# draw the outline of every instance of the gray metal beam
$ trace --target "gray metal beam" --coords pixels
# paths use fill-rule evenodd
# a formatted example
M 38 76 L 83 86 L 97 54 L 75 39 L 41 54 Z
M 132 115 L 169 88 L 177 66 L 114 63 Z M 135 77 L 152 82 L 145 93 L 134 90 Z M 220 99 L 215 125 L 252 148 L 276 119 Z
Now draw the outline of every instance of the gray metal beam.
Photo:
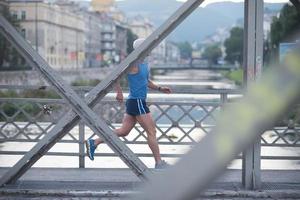
M 255 54 L 255 40 L 256 26 L 255 22 L 256 8 L 256 0 L 245 0 L 244 5 L 244 52 L 243 56 L 244 76 L 244 85 L 247 86 L 247 84 L 253 82 L 255 79 L 255 58 L 254 60 Z
M 264 29 L 263 25 L 264 19 L 264 1 L 262 0 L 257 0 L 256 3 L 256 10 L 255 8 L 256 15 L 255 20 L 256 24 L 255 31 L 256 29 L 255 37 L 256 35 L 255 42 L 255 70 L 256 80 L 260 79 L 262 75 L 263 59 L 264 37 Z M 252 187 L 251 189 L 260 189 L 262 184 L 261 177 L 261 139 L 260 137 L 254 142 L 253 147 L 253 164 Z
M 246 86 L 252 82 L 258 79 L 261 75 L 263 59 L 263 12 L 264 5 L 263 0 L 245 0 L 245 6 L 244 45 L 244 83 Z M 260 166 L 261 140 L 257 139 L 253 145 L 248 149 L 243 152 L 242 167 L 242 183 L 246 189 L 257 189 L 261 187 Z
M 167 67 L 163 67 L 157 66 L 159 67 L 151 67 L 151 70 L 164 70 L 166 71 L 171 70 L 175 71 L 174 70 L 178 71 L 176 70 L 203 70 L 220 71 L 228 71 L 233 69 L 235 68 L 229 67 L 186 67 L 182 66 L 178 67 L 171 67 L 165 66 Z
M 290 1 L 298 10 L 300 13 L 300 0 L 290 0 Z
M 264 38 L 264 29 L 263 25 L 264 21 L 264 1 L 262 0 L 256 0 L 256 6 L 255 13 L 256 11 L 255 18 L 255 31 L 256 29 L 255 36 L 255 58 L 254 56 L 255 62 L 255 70 L 256 80 L 257 80 L 261 77 L 263 64 L 263 58 Z
M 91 129 L 100 137 L 104 140 L 107 144 L 132 170 L 136 175 L 143 179 L 147 179 L 150 175 L 150 171 L 140 160 L 118 137 L 99 116 L 96 115 L 70 86 L 68 86 L 60 76 L 58 72 L 54 71 L 48 64 L 25 40 L 7 21 L 4 17 L 0 16 L 1 31 L 11 44 L 13 44 L 19 53 L 26 59 L 27 63 L 39 71 L 48 82 L 53 85 L 56 90 L 60 96 L 66 100 L 72 108 Z M 8 173 L 2 177 L 0 184 L 4 184 L 12 178 L 10 174 Z M 11 171 L 17 174 L 17 172 Z
M 225 170 L 227 165 L 242 151 L 252 145 L 254 141 L 258 139 L 261 134 L 273 127 L 276 122 L 291 108 L 300 100 L 300 92 L 299 88 L 300 82 L 300 48 L 298 53 L 290 57 L 285 65 L 278 67 L 274 67 L 272 71 L 264 74 L 263 78 L 249 88 L 247 93 L 242 101 L 227 105 L 217 120 L 216 127 L 211 133 L 205 137 L 190 151 L 170 169 L 154 176 L 141 192 L 127 199 L 134 200 L 152 200 L 156 199 L 171 200 L 189 200 L 198 198 L 202 191 L 207 188 L 212 181 Z
M 130 64 L 134 62 L 138 59 L 147 55 L 154 48 L 190 14 L 205 0 L 189 0 L 184 4 L 164 23 L 154 32 L 150 35 L 142 45 L 134 51 L 121 63 L 119 67 L 114 70 L 109 76 L 109 77 L 96 86 L 88 95 L 85 99 L 87 104 L 93 108 L 108 92 L 111 88 L 114 83 L 123 75 Z M 16 181 L 20 177 L 40 158 L 59 140 L 70 130 L 79 122 L 80 118 L 73 111 L 69 111 L 66 115 L 48 134 L 25 155 L 1 178 L 0 183 L 1 187 L 5 184 L 10 183 Z M 0 31 L 9 34 L 10 33 L 5 31 L 6 26 L 2 23 Z

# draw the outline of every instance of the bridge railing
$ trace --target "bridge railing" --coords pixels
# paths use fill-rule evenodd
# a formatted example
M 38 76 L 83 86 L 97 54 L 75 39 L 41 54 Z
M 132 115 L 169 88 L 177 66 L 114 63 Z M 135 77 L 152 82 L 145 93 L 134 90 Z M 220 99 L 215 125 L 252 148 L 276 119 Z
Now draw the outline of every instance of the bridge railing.
M 207 135 L 215 125 L 215 119 L 225 103 L 233 103 L 236 98 L 242 96 L 241 91 L 229 90 L 198 90 L 188 94 L 176 94 L 157 98 L 155 94 L 150 94 L 148 104 L 156 123 L 157 139 L 160 145 L 162 156 L 168 159 L 178 158 L 189 149 L 196 142 Z M 0 157 L 3 159 L 8 156 L 17 156 L 24 155 L 30 148 L 34 144 L 41 140 L 67 112 L 71 108 L 61 99 L 27 98 L 0 98 Z M 261 159 L 268 160 L 275 160 L 296 161 L 300 160 L 299 150 L 300 146 L 300 126 L 297 124 L 290 125 L 288 119 L 287 122 L 278 123 L 276 127 L 263 133 L 261 137 L 262 151 Z M 88 138 L 93 138 L 97 136 L 81 121 L 77 126 L 70 131 L 53 149 L 46 154 L 49 156 L 70 156 L 79 158 L 78 167 L 85 167 L 86 163 L 84 141 Z M 106 122 L 112 129 L 120 127 L 124 113 L 124 104 L 121 104 L 114 100 L 114 95 L 109 95 L 97 105 L 94 110 L 105 119 Z M 144 130 L 137 124 L 128 136 L 123 138 L 123 141 L 130 146 L 137 155 L 142 158 L 153 157 L 147 146 L 147 136 Z M 96 151 L 96 157 L 118 157 L 106 147 L 102 147 L 100 151 Z M 89 88 L 79 88 L 83 95 Z M 9 89 L 20 89 L 18 85 Z M 37 89 L 33 86 L 28 89 Z M 180 98 L 174 98 L 174 96 L 180 96 Z M 11 166 L 7 163 L 6 167 Z M 237 159 L 242 158 L 239 155 Z

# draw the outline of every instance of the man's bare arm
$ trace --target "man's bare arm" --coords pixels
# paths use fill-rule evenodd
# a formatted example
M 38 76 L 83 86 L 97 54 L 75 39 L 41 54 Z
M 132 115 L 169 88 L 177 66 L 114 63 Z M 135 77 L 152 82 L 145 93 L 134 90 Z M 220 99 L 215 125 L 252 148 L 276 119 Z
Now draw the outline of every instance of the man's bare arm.
M 168 87 L 163 87 L 159 86 L 152 81 L 150 80 L 148 80 L 148 86 L 150 89 L 157 90 L 161 92 L 169 94 L 171 93 L 171 89 Z
M 115 90 L 117 94 L 116 95 L 116 100 L 121 103 L 123 102 L 124 98 L 122 89 L 120 85 L 120 83 L 118 80 L 117 83 L 115 85 Z

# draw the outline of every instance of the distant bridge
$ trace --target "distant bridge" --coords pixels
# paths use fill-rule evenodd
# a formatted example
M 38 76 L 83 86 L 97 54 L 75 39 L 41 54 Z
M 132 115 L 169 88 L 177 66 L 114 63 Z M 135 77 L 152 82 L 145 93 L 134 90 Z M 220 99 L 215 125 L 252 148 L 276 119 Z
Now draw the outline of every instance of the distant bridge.
M 178 64 L 174 63 L 170 64 L 166 63 L 168 64 L 157 64 L 152 66 L 151 69 L 156 70 L 217 70 L 215 71 L 224 70 L 226 71 L 235 69 L 237 68 L 233 65 L 228 65 L 224 66 L 220 65 L 214 65 L 210 67 L 206 65 L 198 65 L 182 64 Z

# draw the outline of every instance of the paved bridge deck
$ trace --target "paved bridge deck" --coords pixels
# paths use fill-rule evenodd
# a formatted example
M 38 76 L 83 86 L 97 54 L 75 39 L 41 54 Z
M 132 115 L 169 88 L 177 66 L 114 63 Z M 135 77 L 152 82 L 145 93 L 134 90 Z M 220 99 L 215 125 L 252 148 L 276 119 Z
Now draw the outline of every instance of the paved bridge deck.
M 24 195 L 39 196 L 81 196 L 85 197 L 106 196 L 119 196 L 137 191 L 142 182 L 128 169 L 90 169 L 42 168 L 32 168 L 22 177 L 15 184 L 0 188 L 0 197 Z M 262 178 L 263 182 L 262 189 L 258 191 L 244 191 L 241 184 L 241 170 L 227 170 L 223 175 L 210 186 L 204 196 L 220 196 L 225 197 L 246 197 L 253 198 L 270 197 L 288 199 L 286 198 L 300 199 L 300 171 L 287 170 L 283 171 L 270 170 L 262 171 Z M 0 177 L 9 169 L 7 168 L 0 168 Z M 158 174 L 163 172 L 154 172 Z

